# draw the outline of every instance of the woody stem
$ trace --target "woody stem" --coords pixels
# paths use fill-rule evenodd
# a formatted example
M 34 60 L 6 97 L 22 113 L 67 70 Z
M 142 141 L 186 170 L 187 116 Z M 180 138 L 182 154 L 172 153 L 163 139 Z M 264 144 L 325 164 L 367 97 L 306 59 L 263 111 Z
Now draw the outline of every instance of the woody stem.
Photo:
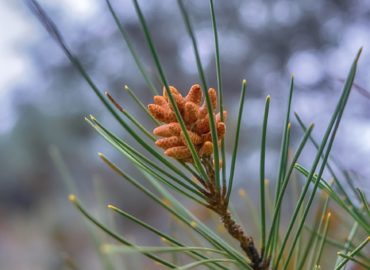
M 251 261 L 251 265 L 254 270 L 267 270 L 269 266 L 269 260 L 263 260 L 254 244 L 253 238 L 247 235 L 240 225 L 236 223 L 231 214 L 228 208 L 227 202 L 223 192 L 215 187 L 215 183 L 214 170 L 212 162 L 210 158 L 203 158 L 202 162 L 207 172 L 209 178 L 207 187 L 209 192 L 207 197 L 209 208 L 219 215 L 224 226 L 228 233 L 235 239 L 240 243 L 240 247 L 246 254 Z

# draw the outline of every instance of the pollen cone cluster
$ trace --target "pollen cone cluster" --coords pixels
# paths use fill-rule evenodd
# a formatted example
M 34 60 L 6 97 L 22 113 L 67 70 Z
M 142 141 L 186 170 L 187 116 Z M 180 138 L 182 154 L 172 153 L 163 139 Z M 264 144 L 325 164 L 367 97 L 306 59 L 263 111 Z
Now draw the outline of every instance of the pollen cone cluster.
M 213 146 L 209 120 L 210 114 L 207 108 L 206 101 L 202 101 L 202 91 L 199 85 L 195 84 L 190 89 L 187 95 L 184 98 L 179 91 L 174 87 L 170 85 L 170 90 L 186 126 L 187 131 L 200 157 L 204 157 L 211 156 L 213 152 Z M 166 155 L 185 162 L 193 162 L 192 156 L 179 123 L 176 118 L 175 111 L 164 88 L 162 96 L 154 96 L 154 104 L 149 104 L 148 107 L 150 113 L 163 124 L 153 130 L 154 135 L 162 137 L 156 141 L 156 145 L 164 149 Z M 217 113 L 215 117 L 217 134 L 219 143 L 224 136 L 226 128 L 225 123 L 221 121 L 220 113 Z M 215 112 L 217 105 L 217 95 L 215 89 L 209 88 L 208 92 L 212 105 L 212 113 Z M 223 111 L 224 120 L 228 112 Z

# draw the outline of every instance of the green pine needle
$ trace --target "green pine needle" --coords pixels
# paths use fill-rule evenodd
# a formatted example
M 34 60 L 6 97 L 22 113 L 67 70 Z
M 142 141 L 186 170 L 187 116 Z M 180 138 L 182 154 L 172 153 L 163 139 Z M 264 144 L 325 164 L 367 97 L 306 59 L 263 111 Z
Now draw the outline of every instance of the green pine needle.
M 203 180 L 207 180 L 208 178 L 204 168 L 201 163 L 200 158 L 190 137 L 185 125 L 184 121 L 181 116 L 179 109 L 169 88 L 169 85 L 159 60 L 159 57 L 157 53 L 153 42 L 152 41 L 151 35 L 149 30 L 144 16 L 139 5 L 137 0 L 133 0 L 134 6 L 144 33 L 144 34 L 152 56 L 160 76 L 162 82 L 165 87 L 165 89 L 170 101 L 170 103 L 174 109 L 177 121 L 179 122 L 180 126 L 190 150 L 197 170 L 203 178 Z
M 245 94 L 247 85 L 247 81 L 243 80 L 242 84 L 241 93 L 239 101 L 238 115 L 234 143 L 234 147 L 233 149 L 231 162 L 230 169 L 230 173 L 227 191 L 226 201 L 228 202 L 230 199 L 231 191 L 232 191 L 234 175 L 235 171 L 236 162 L 238 149 L 239 141 L 241 126 L 241 122 L 244 109 Z
M 336 133 L 338 129 L 341 118 L 350 93 L 351 88 L 353 83 L 357 67 L 357 63 L 362 50 L 360 49 L 352 65 L 351 69 L 349 73 L 340 99 L 333 114 L 319 149 L 317 153 L 311 169 L 310 174 L 308 177 L 307 182 L 297 205 L 290 223 L 289 228 L 291 229 L 296 222 L 297 215 L 300 208 L 303 203 L 304 198 L 308 190 L 309 185 L 311 182 L 317 166 L 325 147 L 327 146 L 323 161 L 318 174 L 318 179 L 320 179 L 326 165 L 327 160 L 329 156 L 331 148 L 333 144 Z M 305 219 L 306 219 L 314 198 L 316 190 L 317 190 L 319 181 L 317 181 L 314 186 L 313 190 L 304 211 L 302 219 L 298 223 L 298 227 L 297 231 L 294 236 L 292 245 L 288 253 L 288 257 L 283 269 L 287 268 L 292 254 L 294 249 L 297 242 L 298 237 L 303 227 Z M 277 267 L 281 258 L 288 239 L 290 234 L 286 234 L 285 239 L 284 237 L 283 245 L 279 253 L 275 267 Z
M 264 115 L 262 134 L 261 146 L 260 163 L 260 205 L 261 211 L 260 215 L 261 221 L 261 240 L 262 244 L 261 245 L 262 255 L 263 257 L 266 245 L 266 217 L 265 194 L 265 161 L 266 147 L 267 127 L 269 111 L 270 97 L 271 96 L 267 96 L 266 101 Z
M 345 259 L 335 267 L 335 270 L 339 270 L 343 268 L 349 260 L 353 259 L 361 249 L 363 249 L 367 244 L 370 240 L 370 237 L 367 237 L 364 241 L 359 244 L 353 251 L 346 253 L 348 254 L 343 254 L 339 253 L 339 255 L 345 257 Z
M 215 167 L 214 172 L 215 170 L 215 178 L 216 186 L 220 189 L 220 179 L 219 156 L 218 139 L 216 126 L 215 115 L 214 116 L 211 100 L 208 92 L 208 88 L 205 76 L 200 57 L 198 48 L 193 29 L 191 25 L 189 16 L 187 11 L 184 5 L 182 0 L 177 0 L 178 4 L 185 23 L 186 28 L 192 42 L 195 57 L 198 71 L 202 85 L 203 92 L 204 94 L 208 112 L 209 112 L 209 122 L 211 130 L 211 134 L 213 146 L 213 155 Z M 219 114 L 223 114 L 222 110 Z
M 221 65 L 219 47 L 219 43 L 217 26 L 216 17 L 213 0 L 210 0 L 210 7 L 212 22 L 213 34 L 214 32 L 215 54 L 216 71 L 217 81 L 217 85 L 219 105 L 220 117 L 221 122 L 225 122 L 223 113 L 224 109 L 223 104 L 223 88 L 222 84 Z M 223 190 L 227 191 L 226 170 L 226 165 L 227 167 L 226 158 L 225 141 L 224 136 L 221 140 L 221 164 L 222 164 L 221 168 L 222 174 L 222 184 Z
M 114 239 L 120 243 L 128 246 L 135 247 L 135 245 L 130 242 L 116 233 L 112 231 L 104 225 L 101 223 L 95 218 L 83 207 L 82 206 L 75 195 L 71 194 L 69 197 L 70 202 L 89 220 L 99 228 L 110 236 Z M 143 252 L 144 255 L 153 260 L 170 268 L 175 270 L 176 266 L 169 262 L 158 257 L 147 252 Z
M 133 57 L 136 64 L 146 83 L 152 94 L 156 95 L 158 94 L 158 90 L 157 89 L 154 85 L 147 72 L 139 57 L 137 52 L 129 37 L 128 33 L 126 31 L 123 27 L 112 5 L 110 0 L 106 0 L 106 3 L 111 14 L 124 40 L 128 47 L 130 52 Z

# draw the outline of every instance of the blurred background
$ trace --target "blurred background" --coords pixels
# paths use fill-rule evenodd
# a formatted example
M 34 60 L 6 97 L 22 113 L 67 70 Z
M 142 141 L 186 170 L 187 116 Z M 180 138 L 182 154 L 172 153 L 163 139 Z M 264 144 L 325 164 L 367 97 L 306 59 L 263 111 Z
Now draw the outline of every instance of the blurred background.
M 102 269 L 89 234 L 81 217 L 67 201 L 68 189 L 50 153 L 58 149 L 81 199 L 93 212 L 107 203 L 116 203 L 152 224 L 164 227 L 163 217 L 144 196 L 118 178 L 98 161 L 97 152 L 101 151 L 116 161 L 123 168 L 131 172 L 132 167 L 83 120 L 86 115 L 93 114 L 108 127 L 124 138 L 128 135 L 118 126 L 43 27 L 22 1 L 2 0 L 0 6 L 0 180 L 0 269 L 70 269 L 74 263 L 81 269 Z M 354 88 L 333 150 L 334 155 L 355 180 L 354 184 L 369 193 L 370 163 L 370 1 L 351 1 L 288 1 L 233 0 L 229 1 L 215 1 L 219 32 L 223 80 L 226 107 L 229 112 L 229 130 L 235 126 L 236 112 L 242 79 L 248 79 L 248 85 L 235 188 L 242 187 L 252 191 L 257 187 L 260 137 L 265 96 L 272 95 L 268 142 L 267 177 L 273 182 L 277 171 L 280 141 L 291 74 L 295 75 L 296 89 L 293 99 L 293 110 L 299 113 L 306 123 L 316 122 L 314 137 L 320 139 L 333 111 L 352 61 L 359 48 L 364 47 Z M 110 91 L 124 107 L 152 129 L 148 120 L 123 89 L 126 84 L 147 104 L 151 102 L 152 97 L 115 25 L 104 1 L 92 0 L 39 1 L 59 27 L 67 42 L 101 89 Z M 175 1 L 142 1 L 142 6 L 169 81 L 185 93 L 192 84 L 199 82 L 191 44 Z M 216 79 L 212 30 L 208 1 L 184 1 L 191 15 L 209 85 L 216 87 Z M 131 1 L 115 0 L 113 4 L 150 74 L 156 79 L 155 70 Z M 128 223 L 123 225 L 124 231 L 139 243 L 149 244 L 144 234 L 138 234 L 135 227 Z M 292 124 L 294 149 L 302 132 L 294 119 Z M 310 166 L 313 148 L 309 146 L 301 163 Z M 227 136 L 228 151 L 232 149 L 233 137 Z

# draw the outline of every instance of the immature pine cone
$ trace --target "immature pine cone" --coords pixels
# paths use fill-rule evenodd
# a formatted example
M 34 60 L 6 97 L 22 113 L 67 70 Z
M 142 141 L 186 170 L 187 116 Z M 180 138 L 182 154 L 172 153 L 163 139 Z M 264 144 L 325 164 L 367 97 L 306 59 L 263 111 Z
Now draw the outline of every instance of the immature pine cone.
M 190 89 L 186 97 L 183 97 L 175 87 L 170 86 L 170 90 L 174 99 L 176 102 L 187 129 L 189 135 L 200 157 L 204 157 L 212 155 L 213 151 L 213 146 L 209 121 L 209 113 L 207 108 L 206 101 L 202 102 L 202 91 L 199 85 L 195 84 Z M 163 96 L 154 96 L 154 104 L 148 104 L 149 112 L 158 120 L 164 123 L 153 130 L 153 134 L 164 138 L 156 140 L 156 145 L 164 149 L 166 155 L 185 162 L 193 162 L 192 156 L 189 148 L 186 142 L 185 137 L 177 120 L 172 106 L 167 95 L 165 88 L 163 90 Z M 226 128 L 225 123 L 221 121 L 220 113 L 216 113 L 216 126 L 219 143 L 224 136 Z M 208 92 L 211 100 L 213 113 L 216 109 L 217 105 L 217 95 L 215 89 L 209 88 Z M 228 112 L 223 111 L 224 120 Z

